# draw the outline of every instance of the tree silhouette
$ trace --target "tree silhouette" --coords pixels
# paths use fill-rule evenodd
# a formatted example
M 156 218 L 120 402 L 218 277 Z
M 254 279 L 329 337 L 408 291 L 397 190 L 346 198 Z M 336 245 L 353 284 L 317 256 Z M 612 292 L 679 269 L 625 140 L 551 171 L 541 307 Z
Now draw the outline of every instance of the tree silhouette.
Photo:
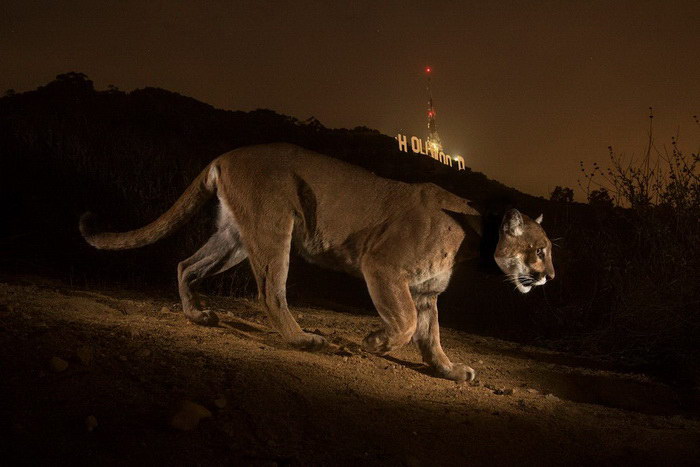
M 591 191 L 588 195 L 588 203 L 593 206 L 604 208 L 612 208 L 614 205 L 613 199 L 611 197 L 607 189 L 603 187 L 599 189 Z
M 573 189 L 566 187 L 556 186 L 552 192 L 550 196 L 550 201 L 569 203 L 573 202 L 574 193 Z

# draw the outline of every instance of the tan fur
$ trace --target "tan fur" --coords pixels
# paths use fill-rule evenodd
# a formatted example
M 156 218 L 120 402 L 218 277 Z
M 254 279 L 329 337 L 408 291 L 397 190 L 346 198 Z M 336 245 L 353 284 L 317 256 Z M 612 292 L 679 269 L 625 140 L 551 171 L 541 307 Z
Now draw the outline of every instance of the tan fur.
M 381 178 L 365 170 L 290 144 L 273 144 L 242 148 L 222 155 L 207 166 L 172 208 L 151 224 L 135 231 L 122 233 L 98 233 L 91 229 L 86 219 L 81 220 L 81 230 L 90 244 L 103 249 L 132 248 L 154 242 L 171 232 L 180 225 L 211 196 L 216 195 L 221 203 L 218 230 L 201 249 L 178 265 L 179 290 L 186 316 L 195 323 L 213 325 L 217 323 L 217 316 L 209 310 L 201 310 L 193 287 L 205 277 L 222 272 L 248 258 L 257 282 L 260 300 L 265 304 L 272 326 L 290 343 L 301 348 L 314 349 L 325 345 L 323 337 L 302 331 L 288 308 L 285 291 L 291 245 L 310 262 L 363 277 L 384 326 L 364 339 L 363 346 L 367 351 L 384 354 L 413 340 L 420 349 L 423 359 L 439 376 L 456 380 L 472 379 L 475 373 L 469 366 L 451 363 L 440 346 L 437 297 L 447 286 L 456 261 L 477 255 L 479 243 L 479 214 L 464 200 L 432 184 L 409 184 Z M 501 240 L 511 247 L 508 254 L 524 254 L 520 245 L 507 238 Z M 537 223 L 538 230 L 525 226 L 535 237 L 546 236 Z

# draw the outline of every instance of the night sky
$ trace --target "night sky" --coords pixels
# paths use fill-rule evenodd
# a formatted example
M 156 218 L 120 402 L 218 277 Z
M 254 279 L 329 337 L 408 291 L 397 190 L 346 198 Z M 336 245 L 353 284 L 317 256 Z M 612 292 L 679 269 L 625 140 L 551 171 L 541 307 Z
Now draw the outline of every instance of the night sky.
M 175 91 L 224 109 L 247 110 L 267 108 L 302 119 L 314 116 L 328 127 L 368 126 L 394 136 L 398 131 L 424 137 L 427 130 L 424 67 L 431 64 L 438 126 L 447 153 L 463 155 L 467 166 L 526 192 L 546 196 L 555 185 L 576 186 L 579 160 L 606 162 L 608 144 L 628 154 L 643 152 L 648 124 L 648 106 L 654 106 L 657 143 L 666 146 L 677 132 L 688 151 L 698 151 L 700 130 L 690 116 L 700 113 L 700 2 L 412 2 L 353 1 L 340 8 L 340 2 L 298 0 L 293 2 L 163 2 L 117 1 L 33 2 L 3 1 L 0 30 L 0 89 L 31 90 L 70 70 L 86 73 L 100 90 L 112 84 L 125 91 L 152 85 Z

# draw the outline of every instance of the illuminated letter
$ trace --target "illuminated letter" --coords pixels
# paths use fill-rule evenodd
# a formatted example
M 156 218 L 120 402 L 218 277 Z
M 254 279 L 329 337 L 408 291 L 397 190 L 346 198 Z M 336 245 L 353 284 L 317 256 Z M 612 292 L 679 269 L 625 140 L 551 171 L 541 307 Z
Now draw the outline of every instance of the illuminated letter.
M 446 160 L 446 156 L 444 152 L 440 151 L 439 154 L 439 161 L 443 163 L 444 164 L 446 163 L 445 158 Z
M 429 151 L 428 147 L 428 143 L 421 140 L 421 154 L 426 155 L 428 155 Z
M 413 136 L 411 137 L 411 141 L 412 151 L 415 153 L 420 153 L 421 151 L 421 144 L 419 138 Z
M 397 138 L 399 145 L 399 150 L 405 152 L 407 152 L 407 137 L 404 135 L 399 134 L 398 133 Z

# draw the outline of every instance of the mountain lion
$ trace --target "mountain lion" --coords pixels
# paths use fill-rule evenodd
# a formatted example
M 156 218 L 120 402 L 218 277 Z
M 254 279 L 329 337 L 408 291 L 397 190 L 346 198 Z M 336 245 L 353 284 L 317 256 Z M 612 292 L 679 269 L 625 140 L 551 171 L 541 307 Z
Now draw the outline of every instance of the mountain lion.
M 145 227 L 125 233 L 99 232 L 90 225 L 88 212 L 81 217 L 80 230 L 87 242 L 99 249 L 117 250 L 135 248 L 153 243 L 176 230 L 213 195 L 219 199 L 218 229 L 202 248 L 178 265 L 179 291 L 185 316 L 192 322 L 204 325 L 215 325 L 219 320 L 212 311 L 201 309 L 194 287 L 206 277 L 223 272 L 248 258 L 272 326 L 293 346 L 313 350 L 326 344 L 323 337 L 302 330 L 289 310 L 285 299 L 290 250 L 292 244 L 306 260 L 319 265 L 347 272 L 364 278 L 372 300 L 383 322 L 383 328 L 368 335 L 363 342 L 363 348 L 371 353 L 384 354 L 413 340 L 417 345 L 424 361 L 438 376 L 459 381 L 474 378 L 474 370 L 466 365 L 452 363 L 441 348 L 438 321 L 437 296 L 446 289 L 455 263 L 478 255 L 480 240 L 480 215 L 466 201 L 431 183 L 411 184 L 381 178 L 366 170 L 294 145 L 279 143 L 241 148 L 222 155 L 208 165 L 167 212 Z M 543 216 L 534 221 L 514 209 L 504 215 L 494 258 L 520 292 L 525 293 L 554 277 L 550 242 L 540 225 Z

